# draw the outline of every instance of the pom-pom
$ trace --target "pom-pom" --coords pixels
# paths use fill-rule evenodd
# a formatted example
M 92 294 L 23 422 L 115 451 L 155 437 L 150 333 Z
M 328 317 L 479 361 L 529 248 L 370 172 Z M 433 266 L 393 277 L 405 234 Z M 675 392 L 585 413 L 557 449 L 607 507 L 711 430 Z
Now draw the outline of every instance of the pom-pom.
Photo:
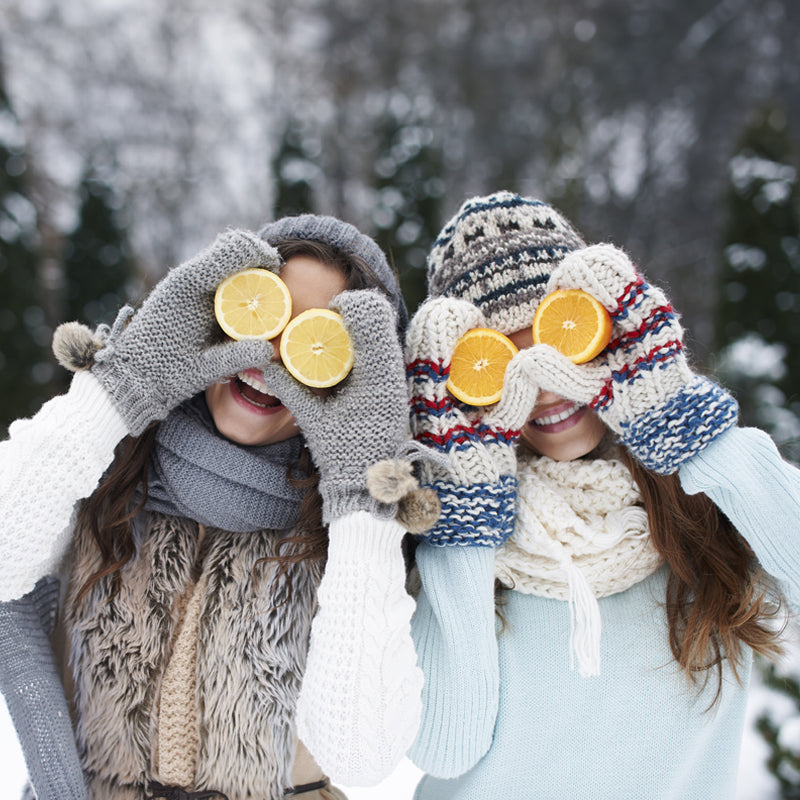
M 431 529 L 439 518 L 441 511 L 441 505 L 438 495 L 432 488 L 419 488 L 405 495 L 399 502 L 396 518 L 399 524 L 412 534 L 421 534 Z
M 53 352 L 59 364 L 68 370 L 74 372 L 88 369 L 93 365 L 95 353 L 103 347 L 103 342 L 86 326 L 77 322 L 68 322 L 62 324 L 55 330 L 52 345 Z
M 419 486 L 413 474 L 413 468 L 411 462 L 400 460 L 385 460 L 373 464 L 366 472 L 366 486 L 371 496 L 380 502 L 389 504 L 396 503 Z

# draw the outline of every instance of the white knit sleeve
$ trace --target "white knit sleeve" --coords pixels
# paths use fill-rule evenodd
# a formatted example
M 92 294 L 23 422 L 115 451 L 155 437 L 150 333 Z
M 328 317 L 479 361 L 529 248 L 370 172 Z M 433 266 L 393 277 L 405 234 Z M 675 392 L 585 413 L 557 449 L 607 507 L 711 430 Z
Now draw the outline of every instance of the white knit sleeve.
M 405 531 L 393 520 L 380 520 L 361 510 L 347 515 L 330 523 L 328 562 L 318 593 L 319 608 L 313 622 L 307 667 L 298 703 L 298 734 L 325 773 L 335 781 L 352 787 L 378 784 L 397 767 L 415 737 L 421 713 L 422 672 L 418 669 L 410 631 L 410 620 L 415 603 L 405 590 L 405 570 L 400 545 Z
M 127 432 L 124 424 L 97 380 L 88 371 L 75 374 L 69 392 L 48 401 L 33 418 L 14 421 L 10 427 L 8 439 L 0 444 L 0 602 L 15 599 L 29 592 L 41 577 L 56 572 L 68 547 L 73 511 L 77 501 L 90 495 L 112 459 L 115 446 Z

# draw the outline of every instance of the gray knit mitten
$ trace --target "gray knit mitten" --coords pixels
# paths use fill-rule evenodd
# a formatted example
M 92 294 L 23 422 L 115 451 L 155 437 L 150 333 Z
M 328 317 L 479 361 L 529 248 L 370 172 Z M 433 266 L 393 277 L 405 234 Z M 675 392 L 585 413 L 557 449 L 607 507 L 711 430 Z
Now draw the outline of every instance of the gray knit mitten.
M 584 290 L 601 302 L 612 316 L 612 338 L 606 350 L 589 364 L 576 365 L 546 345 L 535 346 L 527 362 L 530 378 L 546 389 L 592 408 L 610 428 L 619 434 L 626 447 L 648 468 L 660 474 L 674 473 L 683 462 L 705 448 L 713 439 L 737 423 L 738 407 L 732 396 L 715 382 L 692 372 L 684 352 L 683 331 L 669 301 L 661 290 L 646 283 L 624 252 L 610 245 L 600 244 L 570 253 L 552 272 L 547 291 L 575 288 Z
M 280 398 L 296 419 L 320 474 L 319 490 L 323 499 L 323 518 L 326 523 L 353 511 L 365 510 L 382 517 L 394 516 L 396 509 L 390 504 L 381 503 L 369 494 L 366 483 L 368 469 L 379 462 L 397 458 L 410 438 L 408 428 L 408 407 L 402 351 L 396 335 L 396 313 L 385 296 L 376 290 L 356 290 L 342 292 L 331 301 L 330 308 L 342 314 L 354 351 L 354 365 L 349 375 L 327 396 L 319 396 L 293 378 L 280 363 L 271 363 L 264 370 L 264 379 L 271 393 Z
M 133 435 L 141 433 L 150 422 L 165 418 L 171 409 L 213 383 L 244 369 L 267 363 L 273 354 L 272 344 L 264 341 L 245 341 L 210 344 L 215 329 L 214 294 L 219 283 L 231 274 L 252 267 L 275 269 L 279 263 L 277 251 L 254 234 L 246 231 L 230 230 L 220 235 L 212 245 L 192 259 L 173 269 L 154 289 L 137 313 L 127 306 L 120 311 L 112 328 L 99 331 L 104 345 L 95 355 L 91 371 L 100 380 Z
M 39 581 L 34 589 L 22 598 L 0 604 L 0 691 L 4 695 L 24 756 L 32 788 L 38 800 L 85 800 L 87 794 L 62 683 L 55 665 L 49 638 L 59 592 L 59 584 L 55 578 L 46 578 Z
M 423 463 L 421 484 L 437 492 L 441 505 L 441 514 L 437 523 L 420 538 L 433 545 L 500 546 L 513 533 L 516 498 L 516 446 L 522 426 L 533 408 L 539 389 L 525 377 L 525 352 L 518 353 L 510 362 L 505 375 L 502 398 L 496 405 L 483 409 L 470 409 L 458 403 L 446 389 L 453 351 L 459 338 L 470 329 L 486 325 L 480 310 L 469 301 L 444 297 L 426 301 L 412 319 L 407 339 L 408 378 L 412 412 L 411 424 L 415 440 L 439 455 Z

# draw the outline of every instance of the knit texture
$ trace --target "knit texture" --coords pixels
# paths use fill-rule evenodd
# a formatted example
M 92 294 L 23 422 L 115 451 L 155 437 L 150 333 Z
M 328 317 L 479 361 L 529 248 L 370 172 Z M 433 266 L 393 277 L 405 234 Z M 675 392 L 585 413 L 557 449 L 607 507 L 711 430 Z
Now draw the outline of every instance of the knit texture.
M 547 800 L 654 798 L 662 800 L 729 800 L 736 795 L 736 778 L 747 699 L 748 662 L 740 669 L 741 687 L 725 665 L 720 703 L 710 712 L 705 711 L 715 691 L 713 678 L 700 696 L 689 688 L 669 649 L 665 608 L 667 568 L 660 569 L 635 585 L 598 600 L 603 621 L 602 674 L 588 678 L 571 669 L 566 631 L 571 624 L 568 602 L 513 590 L 502 594 L 505 625 L 496 627 L 492 580 L 494 553 L 483 548 L 436 549 L 422 544 L 416 553 L 422 587 L 412 629 L 426 681 L 423 719 L 410 758 L 428 773 L 416 790 L 415 800 L 479 800 L 496 796 L 499 785 L 506 800 L 530 800 L 532 787 Z M 679 474 L 686 491 L 702 491 L 714 498 L 753 548 L 760 563 L 782 581 L 792 597 L 800 597 L 800 472 L 782 460 L 766 433 L 732 428 L 681 467 Z
M 584 246 L 579 235 L 559 212 L 545 203 L 504 191 L 468 200 L 445 226 L 435 242 L 428 259 L 429 296 L 448 296 L 467 300 L 481 309 L 488 326 L 506 334 L 531 326 L 535 311 L 544 294 L 552 269 L 566 254 Z
M 489 410 L 471 409 L 458 403 L 449 393 L 446 387 L 453 351 L 459 338 L 469 329 L 482 326 L 485 322 L 479 309 L 464 299 L 436 298 L 423 304 L 411 322 L 407 343 L 407 373 L 412 412 L 411 425 L 416 441 L 431 451 L 431 457 L 421 465 L 422 484 L 438 492 L 441 505 L 440 519 L 422 538 L 430 544 L 496 546 L 506 540 L 513 530 L 516 461 L 514 450 L 522 426 L 534 403 L 537 389 L 521 372 L 522 361 L 517 355 L 507 367 L 502 400 Z
M 398 335 L 402 338 L 408 322 L 407 313 L 396 275 L 389 265 L 383 252 L 374 240 L 358 231 L 353 225 L 329 216 L 305 214 L 296 216 L 289 216 L 263 226 L 259 232 L 260 236 L 274 247 L 289 238 L 294 238 L 319 241 L 331 245 L 347 256 L 356 256 L 364 260 L 371 268 L 389 296 L 395 312 L 395 318 Z
M 663 561 L 650 540 L 647 516 L 638 487 L 628 469 L 620 461 L 604 459 L 556 461 L 546 457 L 525 457 L 518 472 L 519 492 L 514 534 L 496 555 L 495 576 L 506 586 L 522 592 L 568 601 L 571 615 L 570 650 L 582 675 L 600 674 L 600 654 L 602 620 L 597 599 L 626 590 L 653 573 Z
M 205 525 L 242 533 L 269 528 L 283 530 L 292 528 L 296 522 L 305 489 L 291 484 L 289 479 L 290 469 L 298 463 L 303 446 L 301 436 L 295 436 L 285 441 L 261 446 L 241 446 L 218 435 L 203 392 L 173 410 L 158 427 L 148 465 L 147 508 L 167 514 L 187 517 Z
M 684 335 L 675 312 L 663 292 L 650 284 L 638 272 L 626 254 L 611 245 L 601 244 L 576 251 L 565 258 L 554 272 L 548 284 L 548 291 L 580 288 L 600 301 L 609 312 L 612 320 L 612 338 L 604 353 L 587 365 L 576 365 L 546 345 L 534 346 L 530 370 L 543 388 L 590 406 L 610 428 L 620 434 L 622 441 L 645 466 L 658 473 L 669 474 L 737 422 L 738 406 L 730 394 L 708 378 L 696 375 L 689 366 L 684 348 Z
M 317 595 L 319 609 L 313 621 L 307 670 L 298 703 L 298 734 L 324 771 L 338 782 L 354 786 L 373 785 L 389 775 L 399 764 L 413 740 L 421 713 L 420 694 L 423 680 L 410 637 L 410 619 L 415 604 L 405 591 L 405 570 L 399 547 L 405 532 L 394 520 L 375 520 L 361 510 L 331 523 L 327 568 Z M 363 651 L 353 646 L 353 642 L 363 642 Z
M 394 311 L 385 296 L 376 290 L 345 291 L 333 299 L 330 307 L 341 313 L 351 339 L 355 362 L 350 374 L 328 395 L 320 396 L 294 379 L 280 363 L 270 363 L 264 369 L 264 379 L 271 393 L 279 397 L 296 419 L 320 474 L 319 490 L 323 500 L 323 520 L 327 522 L 358 510 L 366 510 L 380 517 L 394 517 L 397 504 L 381 503 L 369 494 L 366 484 L 367 469 L 377 462 L 395 457 L 402 452 L 409 438 L 407 400 L 402 351 L 396 335 Z
M 83 372 L 75 375 L 68 393 L 48 401 L 32 419 L 15 421 L 9 428 L 9 439 L 0 443 L 0 510 L 4 523 L 0 536 L 0 601 L 18 598 L 31 591 L 40 578 L 59 572 L 70 542 L 71 531 L 69 523 L 75 501 L 90 496 L 112 459 L 115 446 L 126 433 L 126 426 L 106 393 L 92 374 Z M 56 470 L 42 467 L 57 463 Z
M 0 688 L 23 750 L 30 782 L 37 800 L 86 800 L 86 789 L 73 735 L 71 721 L 60 678 L 55 665 L 49 639 L 58 600 L 59 586 L 57 579 L 42 579 L 31 593 L 15 601 L 0 603 Z
M 150 422 L 163 419 L 172 408 L 217 381 L 245 369 L 265 363 L 272 357 L 272 344 L 262 341 L 245 341 L 216 344 L 218 329 L 214 313 L 214 294 L 218 285 L 231 274 L 253 267 L 274 268 L 278 263 L 277 252 L 252 233 L 232 230 L 220 235 L 211 246 L 192 259 L 169 272 L 150 294 L 138 312 L 127 306 L 121 310 L 112 328 L 100 331 L 105 347 L 96 353 L 92 370 L 112 398 L 132 435 L 139 435 Z

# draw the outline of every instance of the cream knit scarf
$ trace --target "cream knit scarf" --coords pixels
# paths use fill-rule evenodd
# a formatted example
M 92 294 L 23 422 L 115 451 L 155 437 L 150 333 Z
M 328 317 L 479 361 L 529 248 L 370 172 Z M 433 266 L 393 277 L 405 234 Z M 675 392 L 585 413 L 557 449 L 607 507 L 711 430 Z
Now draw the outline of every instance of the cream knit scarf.
M 571 613 L 570 649 L 582 675 L 599 675 L 601 623 L 598 599 L 627 589 L 653 573 L 662 562 L 650 539 L 647 517 L 638 488 L 628 469 L 620 461 L 612 459 L 579 460 L 558 462 L 548 457 L 527 457 L 519 466 L 515 533 L 496 553 L 495 574 L 502 584 L 520 592 L 569 601 Z

